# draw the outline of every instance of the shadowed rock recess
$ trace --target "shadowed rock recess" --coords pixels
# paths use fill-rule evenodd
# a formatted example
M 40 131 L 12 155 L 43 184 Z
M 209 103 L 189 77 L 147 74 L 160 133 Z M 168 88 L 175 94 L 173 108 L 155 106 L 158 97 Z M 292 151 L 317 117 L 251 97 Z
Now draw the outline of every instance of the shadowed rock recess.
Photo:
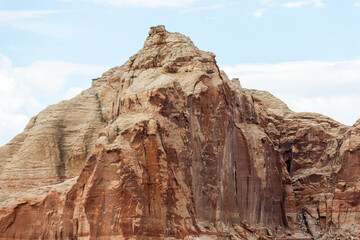
M 166 32 L 164 25 L 151 28 L 143 48 L 120 67 L 114 67 L 92 82 L 92 87 L 74 98 L 49 107 L 31 119 L 24 131 L 0 149 L 0 239 L 360 239 L 360 120 L 350 127 L 316 113 L 294 113 L 282 102 L 267 92 L 241 88 L 238 78 L 230 80 L 217 66 L 214 54 L 199 50 L 188 37 L 178 33 Z

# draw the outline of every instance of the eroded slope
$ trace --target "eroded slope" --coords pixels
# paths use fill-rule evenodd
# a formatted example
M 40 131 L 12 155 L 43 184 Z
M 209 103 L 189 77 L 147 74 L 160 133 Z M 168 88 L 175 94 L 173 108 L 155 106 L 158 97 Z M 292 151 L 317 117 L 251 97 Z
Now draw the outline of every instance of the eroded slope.
M 0 170 L 0 176 L 6 184 L 2 185 L 2 199 L 8 199 L 0 205 L 0 238 L 43 239 L 150 239 L 207 237 L 217 239 L 247 239 L 283 237 L 291 239 L 320 238 L 349 235 L 358 236 L 359 217 L 358 208 L 360 144 L 359 126 L 348 127 L 321 115 L 305 113 L 294 113 L 282 102 L 266 92 L 243 89 L 236 79 L 230 80 L 217 67 L 214 54 L 198 50 L 187 36 L 176 33 L 168 33 L 162 25 L 151 29 L 143 48 L 121 67 L 115 67 L 93 81 L 92 87 L 74 99 L 48 108 L 32 121 L 24 132 L 0 150 L 0 162 L 6 163 Z M 41 178 L 34 184 L 35 171 Z M 11 191 L 12 196 L 6 196 L 6 191 Z M 40 151 L 37 143 L 43 143 Z

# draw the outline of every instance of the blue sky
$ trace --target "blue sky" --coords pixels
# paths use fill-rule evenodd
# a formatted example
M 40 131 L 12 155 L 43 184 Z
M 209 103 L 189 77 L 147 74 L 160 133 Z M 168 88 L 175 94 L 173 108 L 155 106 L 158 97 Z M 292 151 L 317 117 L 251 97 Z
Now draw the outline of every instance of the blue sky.
M 111 67 L 122 64 L 142 47 L 150 26 L 164 24 L 169 31 L 180 32 L 189 36 L 200 49 L 213 52 L 217 55 L 218 64 L 232 77 L 238 77 L 243 87 L 260 89 L 269 91 L 283 100 L 295 111 L 315 111 L 328 115 L 345 124 L 352 125 L 360 116 L 360 14 L 360 0 L 170 0 L 0 0 L 0 145 L 4 144 L 23 129 L 30 117 L 36 114 L 48 105 L 73 96 L 90 86 L 91 79 L 100 76 L 102 72 Z

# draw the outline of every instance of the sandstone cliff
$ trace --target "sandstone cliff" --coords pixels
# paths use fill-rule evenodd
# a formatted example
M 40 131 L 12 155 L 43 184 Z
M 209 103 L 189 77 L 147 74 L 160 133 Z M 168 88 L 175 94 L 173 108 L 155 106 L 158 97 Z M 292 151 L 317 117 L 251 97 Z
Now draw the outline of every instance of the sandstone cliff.
M 152 27 L 143 48 L 123 65 L 109 70 L 100 78 L 93 80 L 92 87 L 71 100 L 49 107 L 33 118 L 24 131 L 0 149 L 0 239 L 298 239 L 343 239 L 360 238 L 360 121 L 350 128 L 320 114 L 292 112 L 283 102 L 266 92 L 244 89 L 236 78 L 231 80 L 217 67 L 214 54 L 202 51 L 195 47 L 189 38 L 181 34 L 167 32 L 163 26 Z

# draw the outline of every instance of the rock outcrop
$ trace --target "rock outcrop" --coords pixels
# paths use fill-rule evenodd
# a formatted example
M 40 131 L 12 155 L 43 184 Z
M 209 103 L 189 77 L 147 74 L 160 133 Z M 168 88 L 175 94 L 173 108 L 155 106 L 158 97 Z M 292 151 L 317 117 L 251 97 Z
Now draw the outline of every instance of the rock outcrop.
M 189 38 L 181 34 L 167 32 L 164 26 L 152 27 L 143 48 L 120 67 L 114 67 L 92 82 L 92 87 L 71 100 L 49 107 L 32 119 L 24 131 L 0 149 L 0 239 L 329 239 L 360 238 L 360 123 L 350 127 L 318 114 L 293 112 L 282 102 L 267 92 L 243 89 L 237 79 L 230 80 L 217 66 L 214 54 L 202 51 L 195 47 Z

